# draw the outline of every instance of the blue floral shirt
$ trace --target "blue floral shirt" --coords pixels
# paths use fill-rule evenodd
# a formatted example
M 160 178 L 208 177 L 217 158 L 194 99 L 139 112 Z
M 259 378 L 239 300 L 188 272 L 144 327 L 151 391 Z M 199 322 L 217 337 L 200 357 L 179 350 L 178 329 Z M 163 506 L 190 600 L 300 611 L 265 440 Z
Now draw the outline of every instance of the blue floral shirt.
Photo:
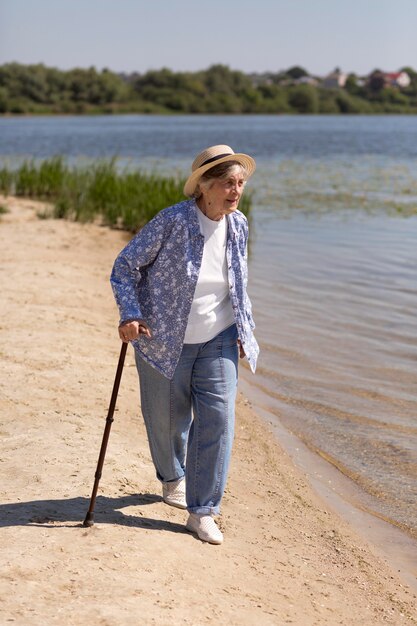
M 143 359 L 169 379 L 173 377 L 182 349 L 188 319 L 202 260 L 205 237 L 200 233 L 196 202 L 192 198 L 162 210 L 142 228 L 117 257 L 111 275 L 111 283 L 120 314 L 120 324 L 133 320 L 145 320 L 152 330 L 152 339 L 141 335 L 132 343 Z M 247 249 L 248 227 L 246 217 L 238 210 L 227 216 L 228 226 L 226 249 L 230 295 L 239 337 L 252 371 L 255 371 L 259 348 L 253 333 L 254 327 L 250 300 L 247 294 Z

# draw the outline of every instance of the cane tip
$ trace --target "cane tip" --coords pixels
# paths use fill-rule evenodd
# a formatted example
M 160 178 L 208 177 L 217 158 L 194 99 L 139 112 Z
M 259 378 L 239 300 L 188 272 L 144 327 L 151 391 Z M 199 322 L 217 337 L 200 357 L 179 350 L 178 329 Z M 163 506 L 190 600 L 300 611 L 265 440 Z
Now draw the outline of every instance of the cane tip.
M 91 513 L 87 513 L 86 517 L 83 523 L 83 526 L 86 527 L 92 527 L 94 524 L 93 516 Z

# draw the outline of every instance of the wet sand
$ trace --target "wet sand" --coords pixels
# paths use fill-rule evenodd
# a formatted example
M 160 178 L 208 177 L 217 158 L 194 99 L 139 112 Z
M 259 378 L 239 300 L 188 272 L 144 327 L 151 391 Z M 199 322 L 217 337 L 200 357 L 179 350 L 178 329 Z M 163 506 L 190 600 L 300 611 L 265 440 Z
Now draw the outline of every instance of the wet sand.
M 37 219 L 37 202 L 0 198 L 0 204 L 10 209 L 0 220 L 2 292 L 0 411 L 1 525 L 0 614 L 1 623 L 78 625 L 87 623 L 118 626 L 136 621 L 145 624 L 258 624 L 343 625 L 416 624 L 416 595 L 377 551 L 311 489 L 305 476 L 279 444 L 271 427 L 257 416 L 243 394 L 239 399 L 235 445 L 231 473 L 220 519 L 226 542 L 221 546 L 208 546 L 183 530 L 187 513 L 163 505 L 150 458 L 138 404 L 137 377 L 131 347 L 128 354 L 97 503 L 94 528 L 86 529 L 81 526 L 88 505 L 120 344 L 116 333 L 117 313 L 108 281 L 111 264 L 129 236 L 97 226 Z

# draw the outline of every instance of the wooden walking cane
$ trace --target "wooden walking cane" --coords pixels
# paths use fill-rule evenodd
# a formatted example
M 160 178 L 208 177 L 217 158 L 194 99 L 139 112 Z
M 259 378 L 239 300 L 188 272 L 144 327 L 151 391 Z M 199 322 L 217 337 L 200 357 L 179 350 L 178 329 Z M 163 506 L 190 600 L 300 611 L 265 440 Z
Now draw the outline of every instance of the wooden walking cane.
M 109 407 L 98 461 L 95 476 L 95 480 L 90 501 L 90 505 L 85 519 L 82 526 L 89 527 L 94 526 L 94 508 L 100 479 L 102 474 L 102 470 L 108 442 L 112 423 L 114 421 L 113 417 L 118 393 L 128 343 L 123 342 L 121 347 L 119 359 Z

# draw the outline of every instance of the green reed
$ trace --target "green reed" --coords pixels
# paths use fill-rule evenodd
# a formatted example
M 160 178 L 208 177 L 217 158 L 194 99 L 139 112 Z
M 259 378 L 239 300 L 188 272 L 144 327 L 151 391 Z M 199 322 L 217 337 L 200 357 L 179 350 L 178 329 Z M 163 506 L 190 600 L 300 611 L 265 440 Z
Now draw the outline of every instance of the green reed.
M 39 162 L 33 160 L 25 161 L 15 171 L 4 166 L 0 171 L 0 192 L 6 195 L 11 194 L 48 201 L 53 205 L 51 217 L 70 219 L 82 222 L 88 222 L 99 219 L 105 224 L 135 232 L 162 209 L 185 199 L 182 191 L 185 180 L 179 177 L 139 171 L 118 171 L 116 159 L 102 160 L 87 165 L 70 168 L 61 155 Z M 250 211 L 252 197 L 248 194 L 242 198 L 240 208 L 247 216 Z
M 13 183 L 14 177 L 12 172 L 7 169 L 8 168 L 2 167 L 4 168 L 0 168 L 0 192 L 4 194 L 4 195 L 8 195 L 12 193 L 13 187 Z

